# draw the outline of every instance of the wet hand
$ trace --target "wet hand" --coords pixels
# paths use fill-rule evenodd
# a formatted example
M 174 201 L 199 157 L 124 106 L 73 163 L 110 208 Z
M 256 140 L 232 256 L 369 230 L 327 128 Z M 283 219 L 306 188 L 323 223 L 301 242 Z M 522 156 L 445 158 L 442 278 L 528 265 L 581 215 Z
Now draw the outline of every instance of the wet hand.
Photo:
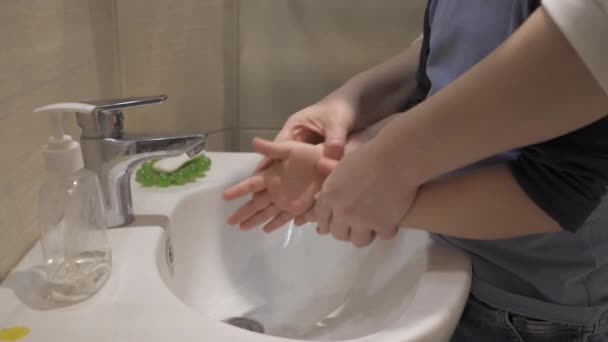
M 226 190 L 223 197 L 227 200 L 232 200 L 246 195 L 253 194 L 252 198 L 228 218 L 228 224 L 239 224 L 242 229 L 250 229 L 265 222 L 264 231 L 271 232 L 290 221 L 294 217 L 305 213 L 314 205 L 314 195 L 318 192 L 325 177 L 318 169 L 317 164 L 322 155 L 322 147 L 293 141 L 271 142 L 255 138 L 253 144 L 256 151 L 273 161 L 271 166 L 257 173 L 238 184 Z
M 398 224 L 405 215 L 412 204 L 415 197 L 418 186 L 415 182 L 409 181 L 406 170 L 396 170 L 392 168 L 390 157 L 383 154 L 371 143 L 361 147 L 357 150 L 346 156 L 334 166 L 325 164 L 326 171 L 333 171 L 326 180 L 317 198 L 312 214 L 318 225 L 318 232 L 323 235 L 332 234 L 334 238 L 343 241 L 349 241 L 358 247 L 366 247 L 377 237 L 384 239 L 391 239 L 398 233 Z M 304 220 L 299 219 L 299 224 Z

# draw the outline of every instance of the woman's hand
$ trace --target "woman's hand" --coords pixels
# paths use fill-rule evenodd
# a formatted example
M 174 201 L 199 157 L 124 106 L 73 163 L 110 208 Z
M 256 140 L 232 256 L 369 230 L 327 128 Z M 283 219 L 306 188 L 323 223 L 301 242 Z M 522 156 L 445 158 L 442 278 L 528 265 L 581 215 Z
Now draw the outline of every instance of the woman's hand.
M 294 141 L 315 144 L 324 143 L 323 155 L 328 158 L 339 160 L 343 155 L 349 132 L 351 131 L 356 121 L 358 102 L 356 95 L 351 95 L 346 91 L 339 91 L 334 94 L 330 94 L 327 98 L 292 115 L 286 122 L 275 138 L 275 142 Z M 271 163 L 271 159 L 265 158 L 258 165 L 255 170 L 254 174 L 269 167 Z
M 324 183 L 320 192 L 313 210 L 314 218 L 318 224 L 318 232 L 323 235 L 331 233 L 336 239 L 343 241 L 351 241 L 356 247 L 367 247 L 376 236 L 382 239 L 391 239 L 397 234 L 399 224 L 405 215 L 415 199 L 417 190 L 420 184 L 409 177 L 407 170 L 394 170 L 390 156 L 383 153 L 372 143 L 363 146 L 344 157 L 335 167 L 326 167 L 327 171 L 334 169 Z

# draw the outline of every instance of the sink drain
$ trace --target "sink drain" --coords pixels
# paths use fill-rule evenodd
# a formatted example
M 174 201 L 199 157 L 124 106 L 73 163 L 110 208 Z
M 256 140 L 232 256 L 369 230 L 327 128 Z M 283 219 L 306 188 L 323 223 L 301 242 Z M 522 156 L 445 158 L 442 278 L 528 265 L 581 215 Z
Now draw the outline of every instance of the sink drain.
M 250 331 L 263 334 L 264 333 L 264 329 L 263 325 L 254 320 L 242 317 L 234 317 L 236 318 L 232 318 L 225 320 L 225 323 L 229 324 L 236 327 Z

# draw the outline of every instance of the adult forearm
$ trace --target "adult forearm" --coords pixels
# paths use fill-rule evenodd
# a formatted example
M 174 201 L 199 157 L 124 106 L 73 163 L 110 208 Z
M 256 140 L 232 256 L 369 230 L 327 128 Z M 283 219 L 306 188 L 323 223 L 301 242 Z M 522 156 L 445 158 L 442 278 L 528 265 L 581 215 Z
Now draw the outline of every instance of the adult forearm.
M 420 229 L 454 237 L 473 239 L 494 239 L 509 238 L 533 234 L 560 231 L 559 225 L 532 202 L 519 186 L 505 165 L 482 168 L 478 170 L 428 183 L 419 189 L 415 202 L 401 223 L 400 227 Z
M 419 62 L 422 39 L 417 39 L 405 50 L 395 57 L 384 63 L 376 66 L 355 76 L 334 92 L 327 97 L 344 96 L 357 99 L 358 115 L 354 130 L 362 129 L 384 118 L 401 110 L 404 103 L 417 86 L 416 77 Z
M 438 93 L 389 124 L 371 144 L 379 153 L 395 156 L 396 169 L 406 170 L 408 181 L 423 183 L 447 172 L 500 152 L 547 140 L 580 128 L 601 118 L 608 112 L 608 97 L 601 88 L 559 30 L 543 10 L 539 10 L 504 44 L 476 66 Z
M 401 222 L 401 227 L 425 230 L 435 233 L 456 237 L 474 239 L 494 239 L 507 238 L 539 233 L 557 231 L 561 228 L 558 224 L 532 202 L 517 183 L 505 165 L 499 165 L 483 168 L 430 182 L 419 188 L 414 204 Z M 398 114 L 386 118 L 365 130 L 350 136 L 346 148 L 346 154 L 352 153 L 373 139 L 378 130 L 399 116 Z

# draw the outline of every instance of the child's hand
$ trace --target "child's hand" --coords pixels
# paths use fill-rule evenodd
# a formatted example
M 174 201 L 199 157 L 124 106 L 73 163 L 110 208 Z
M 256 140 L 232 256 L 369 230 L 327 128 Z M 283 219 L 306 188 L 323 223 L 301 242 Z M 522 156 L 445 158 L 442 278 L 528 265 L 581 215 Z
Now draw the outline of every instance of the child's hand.
M 241 228 L 246 229 L 252 228 L 271 219 L 264 227 L 264 231 L 270 232 L 285 224 L 294 217 L 305 213 L 314 206 L 314 197 L 320 189 L 325 177 L 318 169 L 318 163 L 322 155 L 322 146 L 291 141 L 277 142 L 271 142 L 257 138 L 252 142 L 255 150 L 273 161 L 272 166 L 252 176 L 224 192 L 224 199 L 231 200 L 253 193 L 253 198 L 241 207 L 228 218 L 228 224 L 240 224 Z

